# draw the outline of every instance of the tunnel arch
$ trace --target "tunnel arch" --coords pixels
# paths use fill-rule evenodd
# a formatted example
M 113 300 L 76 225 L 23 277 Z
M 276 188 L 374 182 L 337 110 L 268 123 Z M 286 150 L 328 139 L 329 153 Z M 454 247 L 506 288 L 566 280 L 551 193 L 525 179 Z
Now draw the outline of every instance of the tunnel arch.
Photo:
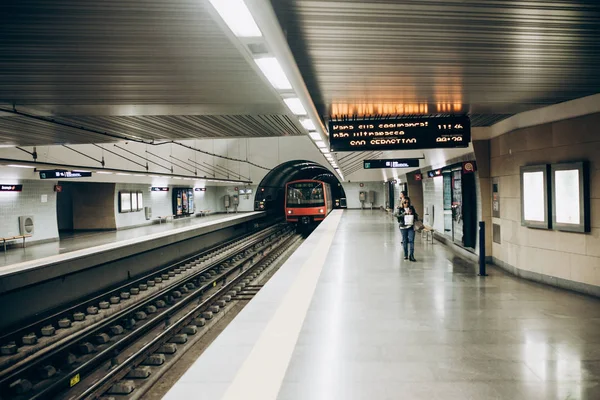
M 314 179 L 326 182 L 331 185 L 332 195 L 333 199 L 346 198 L 343 187 L 336 176 L 327 168 L 315 162 L 306 160 L 291 160 L 283 163 L 275 167 L 263 178 L 258 186 L 255 196 L 254 209 L 257 211 L 266 211 L 269 213 L 276 213 L 283 215 L 285 187 L 286 183 L 294 180 L 303 179 Z M 261 209 L 261 201 L 265 207 Z

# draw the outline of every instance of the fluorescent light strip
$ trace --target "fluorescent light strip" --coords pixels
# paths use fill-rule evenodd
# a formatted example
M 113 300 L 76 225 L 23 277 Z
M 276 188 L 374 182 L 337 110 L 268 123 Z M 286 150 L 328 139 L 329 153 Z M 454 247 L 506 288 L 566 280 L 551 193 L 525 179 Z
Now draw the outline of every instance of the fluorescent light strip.
M 306 115 L 307 113 L 301 102 L 299 98 L 285 98 L 284 101 L 290 110 L 296 115 Z
M 327 148 L 327 146 L 324 141 L 317 141 L 314 143 L 318 146 L 316 147 L 323 148 Z
M 320 151 L 325 154 L 329 154 L 329 150 L 326 148 L 320 148 Z
M 272 57 L 266 57 L 264 58 L 259 58 L 254 60 L 265 76 L 274 87 L 279 90 L 286 90 L 293 89 L 289 81 L 279 63 L 276 58 Z
M 8 165 L 7 166 L 7 167 L 20 168 L 27 168 L 32 169 L 36 167 L 24 165 L 10 164 Z
M 300 122 L 306 130 L 312 131 L 316 130 L 316 128 L 312 120 L 310 119 L 301 119 Z
M 96 171 L 97 174 L 113 174 L 113 172 L 103 171 Z
M 116 175 L 125 176 L 129 176 L 132 174 L 126 173 L 118 173 Z
M 212 5 L 234 34 L 236 37 L 261 37 L 262 34 L 255 21 L 243 0 L 209 0 Z
M 317 140 L 322 140 L 321 135 L 317 132 L 309 132 L 309 134 L 312 140 L 316 141 Z

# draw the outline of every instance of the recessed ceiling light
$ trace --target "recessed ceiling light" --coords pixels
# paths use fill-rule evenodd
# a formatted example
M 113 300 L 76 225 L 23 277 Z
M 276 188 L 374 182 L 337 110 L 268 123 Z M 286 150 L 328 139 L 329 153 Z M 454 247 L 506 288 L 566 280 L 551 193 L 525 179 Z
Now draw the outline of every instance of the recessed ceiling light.
M 306 130 L 312 131 L 316 130 L 316 128 L 312 120 L 310 119 L 301 119 L 300 122 Z
M 305 115 L 307 114 L 305 109 L 302 104 L 299 98 L 285 98 L 284 101 L 290 110 L 296 115 Z
M 209 0 L 210 2 L 228 26 L 237 37 L 261 37 L 262 34 L 255 21 L 243 0 Z
M 329 150 L 326 148 L 320 148 L 320 151 L 325 154 L 329 154 Z
M 317 140 L 322 140 L 321 135 L 317 132 L 309 132 L 310 138 L 316 141 Z
M 11 164 L 7 165 L 8 167 L 21 168 L 36 168 L 33 166 L 24 165 L 14 164 Z
M 324 141 L 315 141 L 315 144 L 320 148 L 326 148 L 327 146 Z
M 293 89 L 281 66 L 276 58 L 272 57 L 266 57 L 262 58 L 255 59 L 256 63 L 261 70 L 265 76 L 274 87 L 279 90 Z

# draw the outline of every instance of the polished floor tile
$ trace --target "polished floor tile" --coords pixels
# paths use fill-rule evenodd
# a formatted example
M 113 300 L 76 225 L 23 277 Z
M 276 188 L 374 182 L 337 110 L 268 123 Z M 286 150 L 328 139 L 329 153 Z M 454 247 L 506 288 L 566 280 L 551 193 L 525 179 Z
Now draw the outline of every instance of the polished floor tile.
M 416 251 L 417 264 L 403 261 L 398 230 L 392 219 L 379 211 L 350 211 L 344 213 L 329 253 L 279 394 L 279 399 L 512 399 L 600 399 L 600 300 L 516 278 L 491 267 L 487 278 L 477 277 L 477 266 L 456 257 L 441 244 L 424 244 L 417 238 Z

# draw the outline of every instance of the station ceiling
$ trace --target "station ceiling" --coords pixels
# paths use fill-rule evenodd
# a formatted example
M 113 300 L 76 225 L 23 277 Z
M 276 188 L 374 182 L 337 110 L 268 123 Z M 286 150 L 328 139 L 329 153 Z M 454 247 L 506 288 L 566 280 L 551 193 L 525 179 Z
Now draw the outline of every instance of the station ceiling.
M 59 124 L 0 111 L 0 144 L 37 145 L 69 143 L 97 143 L 116 140 L 100 132 L 145 139 L 230 138 L 287 136 L 306 134 L 279 96 L 210 7 L 208 0 L 110 0 L 92 3 L 77 1 L 11 0 L 3 2 L 0 14 L 0 107 L 16 109 L 35 116 L 53 117 Z M 597 1 L 419 0 L 270 0 L 316 108 L 325 123 L 331 116 L 359 114 L 431 114 L 470 113 L 473 126 L 487 126 L 520 112 L 600 92 L 600 5 Z M 351 170 L 365 157 L 378 157 L 381 153 L 341 154 Z
M 324 118 L 351 113 L 378 113 L 382 114 L 423 113 L 434 114 L 451 112 L 471 114 L 475 126 L 485 126 L 516 113 L 589 95 L 600 92 L 600 50 L 600 3 L 596 1 L 496 0 L 271 0 L 316 107 Z

